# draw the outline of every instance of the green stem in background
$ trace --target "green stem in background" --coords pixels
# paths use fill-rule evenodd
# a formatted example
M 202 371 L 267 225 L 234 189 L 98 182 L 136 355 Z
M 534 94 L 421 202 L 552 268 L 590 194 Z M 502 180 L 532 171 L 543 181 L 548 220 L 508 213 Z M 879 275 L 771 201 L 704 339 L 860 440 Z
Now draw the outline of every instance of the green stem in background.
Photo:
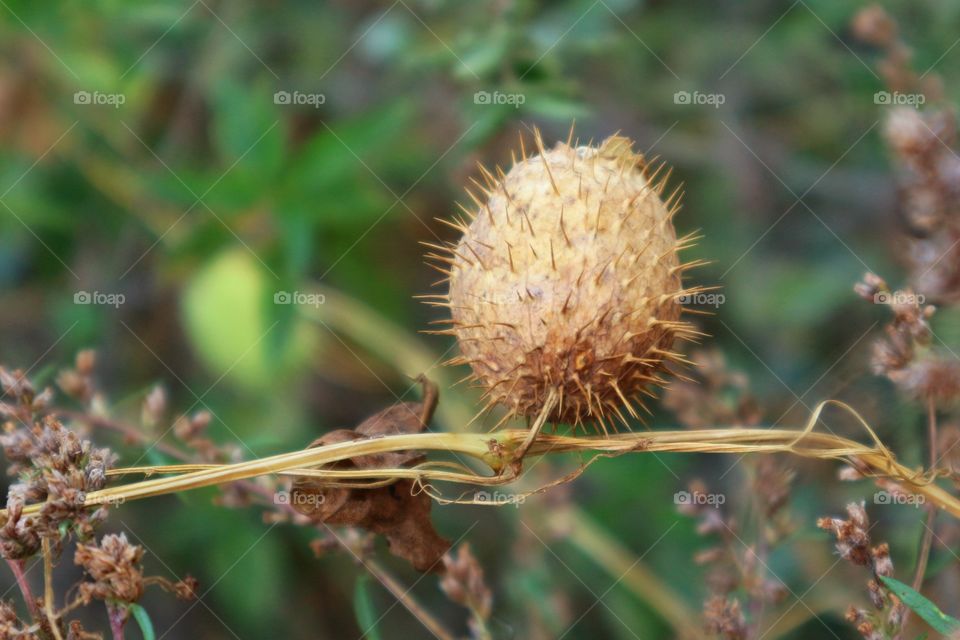
M 660 615 L 682 638 L 695 639 L 704 637 L 698 614 L 689 609 L 681 597 L 662 581 L 630 550 L 617 540 L 611 538 L 590 516 L 575 508 L 567 508 L 553 513 L 548 523 L 551 529 L 566 536 L 566 541 L 577 548 L 610 575 L 619 580 L 621 584 Z
M 923 583 L 932 545 L 933 532 L 937 510 L 934 505 L 929 505 L 922 544 L 915 575 L 912 585 L 915 591 L 920 592 Z M 931 397 L 928 401 L 929 468 L 933 470 L 938 462 L 938 447 L 937 443 L 938 435 L 936 411 L 934 402 Z

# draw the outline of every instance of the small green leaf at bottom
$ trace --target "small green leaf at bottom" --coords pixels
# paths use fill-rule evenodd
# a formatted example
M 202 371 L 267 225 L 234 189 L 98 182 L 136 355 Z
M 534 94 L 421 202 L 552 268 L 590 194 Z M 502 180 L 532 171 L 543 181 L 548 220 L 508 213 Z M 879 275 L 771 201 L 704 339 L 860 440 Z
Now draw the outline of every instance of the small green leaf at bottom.
M 381 640 L 382 638 L 378 625 L 380 617 L 376 613 L 376 609 L 371 597 L 369 588 L 370 584 L 369 576 L 364 574 L 357 578 L 355 585 L 354 598 L 354 604 L 357 620 L 360 627 L 364 633 L 363 637 L 372 640 Z
M 879 576 L 885 585 L 913 611 L 939 633 L 948 634 L 960 632 L 960 621 L 944 613 L 931 601 L 907 585 L 893 578 L 885 576 Z

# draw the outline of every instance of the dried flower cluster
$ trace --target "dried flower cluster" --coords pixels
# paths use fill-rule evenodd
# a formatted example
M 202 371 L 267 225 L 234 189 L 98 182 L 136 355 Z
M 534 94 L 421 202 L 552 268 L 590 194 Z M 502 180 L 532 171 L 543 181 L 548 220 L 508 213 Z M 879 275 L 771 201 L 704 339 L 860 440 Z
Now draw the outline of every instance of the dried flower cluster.
M 745 640 L 748 636 L 748 626 L 739 601 L 735 598 L 713 595 L 705 602 L 704 609 L 705 627 L 707 632 L 728 640 Z
M 890 92 L 915 96 L 917 104 L 934 105 L 921 111 L 909 106 L 898 106 L 887 110 L 884 126 L 884 135 L 896 165 L 900 189 L 901 209 L 908 235 L 905 239 L 907 261 L 913 286 L 933 303 L 942 304 L 960 302 L 960 158 L 954 149 L 957 141 L 956 117 L 952 109 L 942 102 L 944 94 L 940 79 L 934 74 L 918 75 L 911 67 L 912 52 L 899 38 L 896 22 L 880 6 L 871 6 L 861 11 L 853 21 L 853 31 L 862 41 L 881 48 L 885 57 L 877 64 Z
M 96 353 L 92 350 L 82 350 L 76 356 L 73 368 L 61 370 L 57 378 L 57 383 L 64 393 L 78 401 L 85 406 L 92 404 L 97 396 L 97 389 L 94 378 L 94 373 L 96 362 Z
M 681 513 L 699 518 L 697 532 L 703 536 L 716 536 L 719 544 L 695 553 L 694 562 L 710 567 L 705 581 L 710 592 L 703 605 L 705 628 L 712 636 L 732 640 L 748 638 L 761 627 L 760 613 L 768 606 L 781 602 L 786 594 L 784 583 L 770 577 L 766 559 L 770 552 L 794 530 L 785 507 L 790 497 L 794 471 L 771 456 L 741 461 L 749 473 L 749 482 L 738 494 L 749 496 L 756 516 L 753 529 L 744 533 L 736 518 L 726 514 L 726 504 L 709 498 L 720 494 L 710 494 L 702 482 L 696 481 L 689 486 L 690 501 L 677 507 Z M 729 368 L 723 354 L 716 350 L 697 350 L 691 356 L 697 366 L 691 372 L 691 379 L 676 381 L 668 387 L 664 396 L 664 405 L 673 411 L 683 426 L 694 429 L 723 425 L 753 426 L 759 423 L 763 414 L 762 408 L 751 392 L 748 377 L 741 372 Z M 753 541 L 745 544 L 744 537 Z
M 932 400 L 939 405 L 948 405 L 960 397 L 960 364 L 955 357 L 932 347 L 932 337 L 929 321 L 936 311 L 932 305 L 923 305 L 923 297 L 910 290 L 892 291 L 884 280 L 875 274 L 867 273 L 862 281 L 855 286 L 855 291 L 865 300 L 888 305 L 894 318 L 885 328 L 885 337 L 873 344 L 872 366 L 875 372 L 888 378 L 910 397 L 926 400 Z
M 149 584 L 159 584 L 182 599 L 190 599 L 196 596 L 197 582 L 189 576 L 179 582 L 170 582 L 158 577 L 144 577 L 141 564 L 144 553 L 142 547 L 128 543 L 125 533 L 105 535 L 98 543 L 78 544 L 74 558 L 75 564 L 80 565 L 92 580 L 80 583 L 79 593 L 82 600 L 88 604 L 93 600 L 101 600 L 112 604 L 137 602 L 143 594 L 145 586 Z
M 900 640 L 907 610 L 903 603 L 880 582 L 879 576 L 893 576 L 893 567 L 889 547 L 886 543 L 872 544 L 870 533 L 870 523 L 863 502 L 847 504 L 848 519 L 829 517 L 819 518 L 817 526 L 832 533 L 836 538 L 836 548 L 841 557 L 855 565 L 869 568 L 874 576 L 867 583 L 869 598 L 874 609 L 870 610 L 850 606 L 847 613 L 847 619 L 854 624 L 865 640 Z
M 485 582 L 483 569 L 471 551 L 469 545 L 465 543 L 458 548 L 457 554 L 449 553 L 443 557 L 445 573 L 440 582 L 441 588 L 449 599 L 469 609 L 471 613 L 470 624 L 472 638 L 482 638 L 489 637 L 486 627 L 492 614 L 493 594 Z
M 22 559 L 38 552 L 43 537 L 58 545 L 65 531 L 73 532 L 81 539 L 88 539 L 93 533 L 94 527 L 106 517 L 106 507 L 92 511 L 84 507 L 86 493 L 104 488 L 107 470 L 116 458 L 108 449 L 97 448 L 65 427 L 55 417 L 36 415 L 47 403 L 39 404 L 37 398 L 48 394 L 35 395 L 33 387 L 21 374 L 0 369 L 0 374 L 6 394 L 14 399 L 16 406 L 12 411 L 3 410 L 7 417 L 15 417 L 22 426 L 9 421 L 4 424 L 0 445 L 10 464 L 7 472 L 19 476 L 19 481 L 10 487 L 7 498 L 7 517 L 0 530 L 0 554 L 9 559 Z M 42 502 L 43 506 L 36 516 L 23 516 L 22 509 L 26 503 Z
M 74 558 L 91 579 L 78 584 L 76 598 L 63 609 L 64 613 L 99 599 L 106 603 L 113 637 L 120 637 L 128 615 L 127 606 L 140 600 L 145 585 L 157 584 L 185 599 L 193 596 L 197 584 L 190 578 L 174 583 L 158 577 L 144 577 L 140 565 L 144 553 L 141 547 L 129 544 L 124 534 L 104 536 L 99 542 L 94 541 L 95 528 L 108 516 L 106 505 L 93 510 L 83 505 L 89 492 L 105 488 L 108 471 L 117 457 L 107 449 L 97 447 L 60 422 L 52 412 L 53 391 L 47 388 L 39 394 L 24 373 L 0 368 L 4 402 L 0 402 L 0 415 L 5 419 L 0 446 L 9 462 L 8 472 L 19 479 L 8 489 L 6 515 L 0 527 L 0 553 L 16 575 L 32 621 L 20 620 L 13 606 L 0 602 L 0 638 L 89 640 L 103 636 L 86 632 L 77 620 L 67 622 L 52 603 L 34 596 L 24 575 L 25 560 L 42 552 L 45 566 L 50 568 L 72 536 L 78 540 Z M 71 396 L 89 406 L 98 396 L 93 380 L 94 353 L 86 350 L 78 355 L 75 368 L 62 372 L 57 381 Z M 152 404 L 155 416 L 162 414 L 161 398 L 154 393 Z M 40 509 L 29 516 L 22 513 L 26 504 L 41 504 Z

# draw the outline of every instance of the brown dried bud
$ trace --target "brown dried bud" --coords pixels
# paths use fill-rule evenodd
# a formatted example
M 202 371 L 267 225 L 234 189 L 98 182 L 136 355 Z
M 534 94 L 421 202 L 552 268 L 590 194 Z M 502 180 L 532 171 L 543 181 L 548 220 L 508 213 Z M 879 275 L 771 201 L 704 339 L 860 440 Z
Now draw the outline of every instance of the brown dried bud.
M 145 427 L 152 428 L 162 420 L 167 408 L 167 395 L 163 387 L 156 385 L 151 390 L 144 400 L 142 405 L 141 414 L 141 419 Z
M 212 416 L 209 411 L 204 410 L 194 413 L 191 417 L 181 416 L 174 422 L 174 432 L 177 438 L 185 442 L 189 442 L 198 438 L 203 434 L 212 420 Z
M 719 596 L 713 596 L 704 604 L 704 611 L 705 625 L 708 632 L 721 635 L 727 640 L 744 640 L 749 635 L 745 617 L 741 609 L 739 601 L 735 598 L 729 599 Z
M 96 352 L 91 349 L 86 349 L 78 352 L 75 359 L 75 368 L 78 373 L 82 375 L 88 376 L 92 374 L 94 370 L 96 362 Z
M 871 549 L 871 555 L 873 559 L 874 571 L 878 576 L 893 576 L 893 565 L 888 544 L 884 542 Z
M 78 544 L 74 558 L 75 564 L 82 566 L 93 581 L 82 583 L 79 588 L 80 595 L 87 603 L 93 599 L 106 600 L 116 600 L 129 603 L 136 602 L 143 594 L 143 577 L 140 565 L 143 555 L 143 549 L 136 545 L 130 545 L 124 533 L 117 535 L 111 534 L 104 536 L 99 545 L 95 544 Z
M 874 4 L 861 9 L 855 16 L 852 22 L 852 29 L 855 37 L 864 42 L 881 47 L 887 47 L 895 42 L 898 32 L 898 25 L 881 6 Z

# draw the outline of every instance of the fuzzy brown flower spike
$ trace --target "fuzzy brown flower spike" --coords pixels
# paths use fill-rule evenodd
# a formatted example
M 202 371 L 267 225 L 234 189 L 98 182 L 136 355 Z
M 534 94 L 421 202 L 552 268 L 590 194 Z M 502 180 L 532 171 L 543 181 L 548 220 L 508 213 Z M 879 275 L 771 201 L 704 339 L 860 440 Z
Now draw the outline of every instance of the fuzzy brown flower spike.
M 78 544 L 74 559 L 76 564 L 82 566 L 93 581 L 83 583 L 78 587 L 81 596 L 87 604 L 95 599 L 105 601 L 110 600 L 131 603 L 138 601 L 142 595 L 144 586 L 142 572 L 140 565 L 143 555 L 143 549 L 128 542 L 124 533 L 117 535 L 105 535 L 99 544 Z
M 852 607 L 848 611 L 846 616 L 866 640 L 899 639 L 907 610 L 904 604 L 881 583 L 879 576 L 893 576 L 893 565 L 887 543 L 873 545 L 869 534 L 870 524 L 863 502 L 847 504 L 848 519 L 825 517 L 817 520 L 817 526 L 832 533 L 837 539 L 836 548 L 841 557 L 856 565 L 870 568 L 873 576 L 867 583 L 868 595 L 875 611 Z
M 906 258 L 913 287 L 938 305 L 960 302 L 960 198 L 957 178 L 960 174 L 960 158 L 956 151 L 958 134 L 955 109 L 946 103 L 942 79 L 928 69 L 920 75 L 912 64 L 912 52 L 899 36 L 896 21 L 877 4 L 860 10 L 853 22 L 853 32 L 859 39 L 881 49 L 884 56 L 877 65 L 890 93 L 912 99 L 913 105 L 884 106 L 885 116 L 883 133 L 897 169 L 900 209 L 907 232 L 903 239 L 904 248 L 897 252 Z
M 450 363 L 470 365 L 476 383 L 485 390 L 486 407 L 505 406 L 511 416 L 539 417 L 544 411 L 549 422 L 607 424 L 616 419 L 627 425 L 626 413 L 638 418 L 636 407 L 650 387 L 664 384 L 661 374 L 670 361 L 684 361 L 672 348 L 676 338 L 691 338 L 697 334 L 681 317 L 683 297 L 701 290 L 684 288 L 681 277 L 685 270 L 702 263 L 681 263 L 677 252 L 691 244 L 693 237 L 677 239 L 672 219 L 678 209 L 679 191 L 664 199 L 665 183 L 643 155 L 633 152 L 630 139 L 613 135 L 597 146 L 577 146 L 569 140 L 547 150 L 536 132 L 537 154 L 528 156 L 525 149 L 508 173 L 482 170 L 486 185 L 476 183 L 483 197 L 472 196 L 477 209 L 450 224 L 463 234 L 455 245 L 433 246 L 428 258 L 439 261 L 449 283 L 449 295 L 433 297 L 433 304 L 450 308 L 452 329 L 443 332 L 457 337 L 462 355 Z

